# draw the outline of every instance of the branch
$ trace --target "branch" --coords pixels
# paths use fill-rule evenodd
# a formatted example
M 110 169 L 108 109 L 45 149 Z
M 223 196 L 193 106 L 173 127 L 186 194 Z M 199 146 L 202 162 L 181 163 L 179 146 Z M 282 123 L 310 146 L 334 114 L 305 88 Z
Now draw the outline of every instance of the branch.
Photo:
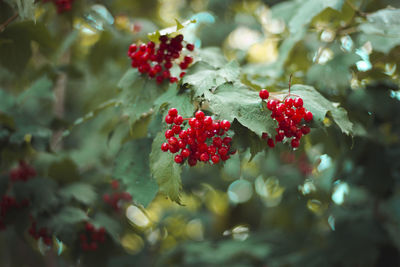
M 344 1 L 355 11 L 355 13 L 362 17 L 365 17 L 363 18 L 367 17 L 367 13 L 364 12 L 360 10 L 352 3 L 348 0 Z
M 0 26 L 0 32 L 3 32 L 8 25 L 9 24 L 15 20 L 17 17 L 18 19 L 19 14 L 17 13 L 16 12 L 13 16 L 8 19 L 2 24 Z

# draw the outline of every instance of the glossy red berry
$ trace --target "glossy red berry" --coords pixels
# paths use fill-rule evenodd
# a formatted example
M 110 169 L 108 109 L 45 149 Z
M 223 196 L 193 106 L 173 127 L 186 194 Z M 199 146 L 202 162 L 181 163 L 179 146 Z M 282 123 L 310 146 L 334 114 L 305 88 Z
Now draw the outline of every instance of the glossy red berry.
M 174 159 L 175 162 L 179 164 L 183 162 L 183 158 L 182 155 L 176 155 Z
M 260 90 L 259 94 L 260 98 L 264 100 L 269 98 L 269 92 L 265 89 L 261 89 L 263 90 Z
M 199 121 L 203 120 L 205 116 L 203 112 L 201 111 L 197 111 L 195 115 L 195 118 Z
M 169 150 L 169 144 L 167 143 L 163 143 L 161 146 L 161 150 L 165 152 Z
M 294 99 L 294 106 L 297 108 L 299 108 L 303 106 L 303 102 L 302 98 L 298 98 Z
M 313 115 L 310 111 L 306 111 L 308 112 L 305 112 L 304 119 L 307 123 L 308 122 L 312 120 L 313 119 Z

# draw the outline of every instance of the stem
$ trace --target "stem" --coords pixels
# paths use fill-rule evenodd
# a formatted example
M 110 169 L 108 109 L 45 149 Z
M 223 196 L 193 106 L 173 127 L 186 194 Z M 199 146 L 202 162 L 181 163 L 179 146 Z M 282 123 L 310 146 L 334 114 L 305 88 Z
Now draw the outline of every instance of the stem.
M 355 12 L 357 14 L 362 17 L 367 17 L 367 13 L 364 12 L 359 10 L 355 5 L 348 0 L 345 0 L 345 1 Z
M 8 19 L 2 24 L 0 26 L 0 32 L 4 31 L 7 26 L 17 18 L 18 18 L 19 14 L 17 13 L 16 12 L 13 16 Z
M 289 86 L 288 91 L 289 91 L 288 96 L 290 96 L 291 85 L 292 75 L 293 74 L 290 74 L 288 88 Z

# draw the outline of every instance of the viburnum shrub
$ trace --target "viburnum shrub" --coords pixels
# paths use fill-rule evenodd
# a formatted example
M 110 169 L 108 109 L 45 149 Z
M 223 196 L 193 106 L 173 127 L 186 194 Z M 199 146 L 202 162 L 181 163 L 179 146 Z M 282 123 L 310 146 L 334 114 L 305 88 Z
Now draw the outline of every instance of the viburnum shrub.
M 105 193 L 103 196 L 103 201 L 111 206 L 116 212 L 120 211 L 121 205 L 124 201 L 128 202 L 132 200 L 132 196 L 127 192 L 122 192 L 116 191 L 119 189 L 119 185 L 118 181 L 114 180 L 111 183 L 112 188 L 115 192 L 111 194 Z
M 171 108 L 165 118 L 165 122 L 170 126 L 165 132 L 165 137 L 167 141 L 161 145 L 161 150 L 165 152 L 168 151 L 173 154 L 180 152 L 179 154 L 175 155 L 174 161 L 179 164 L 182 164 L 187 159 L 189 166 L 195 166 L 199 160 L 206 163 L 212 162 L 213 164 L 217 164 L 220 160 L 225 161 L 230 158 L 230 155 L 236 152 L 231 150 L 231 146 L 232 138 L 226 135 L 231 125 L 229 121 L 225 120 L 213 120 L 212 116 L 207 116 L 201 111 L 197 111 L 194 118 L 183 118 L 178 112 L 176 108 Z M 184 129 L 186 126 L 190 126 L 188 128 Z
M 43 0 L 44 3 L 52 1 L 50 2 L 52 2 L 56 5 L 57 9 L 57 13 L 63 13 L 71 10 L 72 8 L 72 2 L 75 0 Z
M 32 223 L 31 226 L 28 231 L 31 236 L 36 240 L 42 239 L 43 243 L 47 245 L 47 246 L 51 246 L 52 242 L 52 235 L 48 232 L 50 232 L 48 228 L 43 227 L 39 229 L 37 229 L 37 225 L 36 221 L 32 219 Z
M 182 54 L 185 43 L 183 35 L 180 34 L 174 37 L 170 37 L 166 35 L 159 36 L 160 44 L 156 44 L 151 41 L 146 44 L 131 44 L 128 51 L 128 55 L 132 60 L 131 65 L 133 68 L 137 68 L 140 73 L 145 73 L 151 78 L 155 78 L 159 84 L 166 80 L 172 83 L 178 82 L 185 74 L 184 70 L 188 68 L 193 61 L 192 57 L 183 53 Z M 181 70 L 178 77 L 171 74 L 171 69 L 175 63 L 177 64 Z M 194 51 L 194 45 L 187 42 L 185 51 Z
M 14 197 L 6 195 L 5 195 L 1 197 L 0 206 L 0 231 L 6 229 L 6 222 L 7 216 L 9 213 L 29 206 L 29 201 L 26 199 L 22 200 L 19 204 Z
M 85 232 L 79 235 L 81 248 L 84 251 L 94 251 L 98 249 L 99 245 L 100 244 L 105 242 L 106 240 L 106 232 L 104 228 L 103 227 L 96 229 L 93 224 L 87 222 L 85 226 Z
M 290 91 L 290 85 L 289 87 L 289 93 L 283 100 L 271 99 L 267 101 L 267 108 L 272 111 L 271 118 L 277 121 L 278 125 L 274 139 L 266 133 L 262 133 L 262 138 L 267 140 L 268 146 L 272 148 L 276 143 L 284 141 L 291 138 L 290 144 L 294 148 L 299 147 L 302 136 L 307 134 L 310 132 L 310 128 L 304 123 L 309 122 L 313 119 L 313 114 L 305 109 L 303 106 L 303 99 L 299 97 L 291 98 Z M 258 94 L 263 101 L 269 99 L 269 93 L 266 89 L 262 89 Z
M 9 176 L 12 182 L 21 181 L 26 181 L 35 176 L 36 176 L 36 172 L 34 168 L 28 165 L 25 161 L 21 160 L 20 162 L 19 160 L 19 165 L 18 167 L 11 170 L 9 174 Z

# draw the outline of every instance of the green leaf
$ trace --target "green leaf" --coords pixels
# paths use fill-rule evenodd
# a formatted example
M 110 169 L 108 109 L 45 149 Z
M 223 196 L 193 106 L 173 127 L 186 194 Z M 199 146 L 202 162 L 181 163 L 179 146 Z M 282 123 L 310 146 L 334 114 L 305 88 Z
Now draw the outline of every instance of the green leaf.
M 236 61 L 232 61 L 224 66 L 217 70 L 212 68 L 207 68 L 202 62 L 196 63 L 193 67 L 183 79 L 183 83 L 192 85 L 192 87 L 195 93 L 194 94 L 195 97 L 203 95 L 210 90 L 215 88 L 220 85 L 227 82 L 237 81 L 239 80 L 240 70 L 238 63 Z
M 367 16 L 367 21 L 359 26 L 360 30 L 368 34 L 375 34 L 383 36 L 396 37 L 400 37 L 400 9 L 386 8 L 387 9 L 382 9 L 375 12 Z
M 71 225 L 88 220 L 89 218 L 86 213 L 82 210 L 78 208 L 70 206 L 65 206 L 67 207 L 63 207 L 60 211 L 53 215 L 50 222 L 49 223 L 49 227 L 56 233 L 61 232 L 66 228 L 71 227 Z
M 261 99 L 259 97 L 258 92 L 250 90 L 242 85 L 238 84 L 226 83 L 216 88 L 214 92 L 208 92 L 204 98 L 209 102 L 209 109 L 221 119 L 227 120 L 231 122 L 235 119 L 241 124 L 260 136 L 265 132 L 269 134 L 275 133 L 276 123 L 270 117 L 270 112 L 263 108 Z
M 154 178 L 157 182 L 159 187 L 159 191 L 163 193 L 167 196 L 172 200 L 180 204 L 180 191 L 182 187 L 181 184 L 181 165 L 174 163 L 174 156 L 170 153 L 161 151 L 161 145 L 165 140 L 164 132 L 160 132 L 156 137 L 153 142 L 152 147 L 152 151 L 150 155 L 150 166 L 151 172 Z
M 55 47 L 55 42 L 51 37 L 47 28 L 41 23 L 34 23 L 31 21 L 25 21 L 8 25 L 4 32 L 0 33 L 0 55 L 0 64 L 1 64 L 10 71 L 17 73 L 21 73 L 24 69 L 30 59 L 32 54 L 31 47 L 31 40 L 35 41 L 39 43 L 41 49 L 45 51 Z
M 129 69 L 125 74 L 119 82 L 118 86 L 122 89 L 120 93 L 119 99 L 122 104 L 122 109 L 124 114 L 129 116 L 130 120 L 132 124 L 137 120 L 145 113 L 149 111 L 153 106 L 154 101 L 162 94 L 162 87 L 153 80 L 149 80 L 148 78 L 141 77 L 136 69 Z
M 169 107 L 173 107 L 177 109 L 180 115 L 184 117 L 188 117 L 192 116 L 195 110 L 195 108 L 192 102 L 191 96 L 189 91 L 187 90 L 181 93 L 179 93 L 177 89 L 175 84 L 171 85 L 170 85 L 169 89 L 163 94 L 158 98 L 156 100 L 154 103 L 156 108 L 156 110 L 158 110 L 164 106 L 168 105 Z
M 363 44 L 369 41 L 372 45 L 373 50 L 387 54 L 388 53 L 395 47 L 400 45 L 400 36 L 396 37 L 379 35 L 377 34 L 370 34 L 360 33 L 358 40 L 358 43 Z
M 103 213 L 99 212 L 95 216 L 91 221 L 96 228 L 104 227 L 106 230 L 114 240 L 118 243 L 119 243 L 119 237 L 122 231 L 121 225 L 115 220 L 107 215 Z
M 35 0 L 14 0 L 18 8 L 18 13 L 19 17 L 23 20 L 34 20 L 35 22 Z
M 91 185 L 83 183 L 77 182 L 79 183 L 73 183 L 67 186 L 60 190 L 59 194 L 67 200 L 74 199 L 84 204 L 89 205 L 93 203 L 96 199 L 96 193 L 94 189 Z
M 66 183 L 79 180 L 80 176 L 76 163 L 69 158 L 65 158 L 54 162 L 50 166 L 48 170 L 48 175 L 52 178 L 62 183 Z
M 149 156 L 151 149 L 151 139 L 145 138 L 143 139 L 135 140 L 124 144 L 124 145 L 115 158 L 114 163 L 113 177 L 122 181 L 127 185 L 127 190 L 132 196 L 133 200 L 137 203 L 142 205 L 145 207 L 153 200 L 158 190 L 157 182 L 151 178 L 149 163 Z
M 335 122 L 340 128 L 342 132 L 348 135 L 352 133 L 353 124 L 349 120 L 347 113 L 343 108 L 339 108 L 337 103 L 333 103 L 325 98 L 311 86 L 301 85 L 293 85 L 291 88 L 291 92 L 295 95 L 300 96 L 303 100 L 305 108 L 313 113 L 313 120 L 315 121 L 322 122 L 325 118 L 329 111 L 332 117 Z M 286 90 L 284 94 L 283 92 L 280 96 L 282 98 L 288 94 Z
M 344 0 L 307 0 L 305 1 L 301 1 L 301 5 L 299 7 L 297 11 L 291 19 L 288 25 L 291 33 L 295 33 L 299 31 L 310 23 L 314 17 L 320 13 L 327 8 L 331 8 L 340 11 L 343 5 Z
M 312 65 L 307 74 L 307 82 L 321 89 L 329 88 L 330 89 L 344 90 L 350 86 L 351 74 L 349 68 L 357 62 L 360 58 L 359 56 L 353 53 L 341 53 L 325 64 L 324 65 L 316 64 Z
M 23 199 L 27 197 L 31 199 L 32 211 L 33 215 L 46 211 L 50 211 L 59 204 L 59 199 L 57 195 L 56 196 L 57 184 L 50 179 L 36 177 L 36 178 L 31 179 L 24 183 L 15 183 L 14 188 L 17 199 Z

